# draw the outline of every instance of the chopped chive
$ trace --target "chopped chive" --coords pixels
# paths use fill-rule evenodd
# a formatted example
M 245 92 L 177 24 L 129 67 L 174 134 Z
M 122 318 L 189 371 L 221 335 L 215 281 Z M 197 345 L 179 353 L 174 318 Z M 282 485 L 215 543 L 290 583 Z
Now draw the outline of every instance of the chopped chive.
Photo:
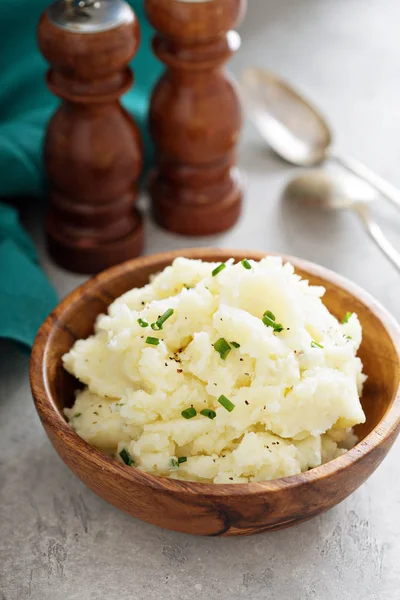
M 79 412 L 75 414 L 74 413 L 73 418 L 75 418 L 80 417 L 82 413 L 80 412 Z
M 352 340 L 352 336 L 348 335 L 345 336 L 347 340 Z
M 195 408 L 193 407 L 189 407 L 191 408 L 186 409 L 181 412 L 182 417 L 183 417 L 186 419 L 190 419 L 196 416 L 197 414 L 197 412 Z
M 180 464 L 186 462 L 187 462 L 187 457 L 179 457 L 178 460 L 178 464 Z
M 170 466 L 173 467 L 178 467 L 179 465 L 178 460 L 174 459 L 176 458 L 171 458 L 170 462 Z
M 265 325 L 273 328 L 275 332 L 279 333 L 279 332 L 283 331 L 283 327 L 282 324 L 276 323 L 275 318 L 275 316 L 271 311 L 267 310 L 264 314 L 262 318 L 262 320 Z
M 134 464 L 134 461 L 131 456 L 128 450 L 124 448 L 119 454 L 119 455 L 123 461 L 126 465 L 131 466 Z
M 154 323 L 151 324 L 151 328 L 156 331 L 162 330 L 164 322 L 174 313 L 174 309 L 170 308 Z
M 311 340 L 311 347 L 314 348 L 318 347 L 322 349 L 324 348 L 324 346 L 320 344 L 313 340 L 312 342 Z
M 239 348 L 240 346 L 240 344 L 236 342 L 232 341 L 234 342 L 230 342 L 231 346 L 233 346 L 235 348 Z
M 226 268 L 226 264 L 224 263 L 222 263 L 212 271 L 212 276 L 214 277 L 218 274 L 224 269 Z
M 235 407 L 235 405 L 227 398 L 223 395 L 221 395 L 218 399 L 218 401 L 224 408 L 230 412 L 232 412 Z
M 200 411 L 200 414 L 212 420 L 216 417 L 216 412 L 210 409 L 204 409 Z
M 247 259 L 243 259 L 241 262 L 242 265 L 245 269 L 250 270 L 251 268 L 251 266 L 248 260 Z
M 157 338 L 153 337 L 150 337 L 150 336 L 146 338 L 146 343 L 152 345 L 156 346 L 159 345 L 159 341 L 161 341 Z
M 149 326 L 149 323 L 146 321 L 140 318 L 136 321 L 139 323 L 140 327 L 144 328 Z
M 346 313 L 341 322 L 343 324 L 347 323 L 349 320 L 353 313 L 349 312 L 346 312 Z
M 214 343 L 214 348 L 220 355 L 221 359 L 225 360 L 231 350 L 231 346 L 229 344 L 224 338 L 221 338 Z
M 265 310 L 264 316 L 270 317 L 269 318 L 273 321 L 277 320 L 276 319 L 275 315 L 270 311 L 268 309 L 266 312 Z

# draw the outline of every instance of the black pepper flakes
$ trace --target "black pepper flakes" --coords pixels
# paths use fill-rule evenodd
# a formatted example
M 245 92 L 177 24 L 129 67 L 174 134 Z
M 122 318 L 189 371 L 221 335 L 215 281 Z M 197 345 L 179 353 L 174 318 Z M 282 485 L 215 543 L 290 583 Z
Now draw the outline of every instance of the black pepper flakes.
M 99 413 L 95 411 L 92 413 L 95 414 L 97 416 L 99 416 Z
M 177 369 L 177 373 L 179 373 L 179 374 L 183 372 L 183 370 L 181 369 Z
M 246 399 L 245 401 L 245 404 L 248 405 L 249 405 L 249 403 Z
M 243 362 L 243 358 L 240 358 L 240 362 Z
M 233 481 L 233 477 L 229 477 L 229 480 Z

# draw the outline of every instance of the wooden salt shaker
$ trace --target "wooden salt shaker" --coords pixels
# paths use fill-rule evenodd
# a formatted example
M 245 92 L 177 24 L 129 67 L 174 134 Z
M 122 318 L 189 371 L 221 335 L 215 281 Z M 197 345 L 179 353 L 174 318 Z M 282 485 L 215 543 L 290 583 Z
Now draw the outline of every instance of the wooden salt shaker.
M 95 273 L 109 266 L 138 255 L 142 248 L 143 233 L 141 216 L 133 207 L 136 197 L 136 186 L 142 165 L 142 146 L 137 126 L 119 103 L 118 98 L 132 86 L 133 76 L 127 65 L 136 52 L 140 41 L 139 23 L 129 5 L 121 0 L 58 0 L 43 13 L 38 28 L 38 39 L 41 52 L 51 65 L 47 78 L 48 86 L 53 93 L 62 99 L 61 105 L 50 121 L 45 140 L 44 155 L 49 184 L 50 205 L 46 225 L 49 250 L 56 262 L 68 269 L 83 273 Z
M 223 65 L 240 45 L 238 33 L 229 30 L 236 25 L 244 13 L 247 0 L 145 0 L 145 6 L 149 20 L 157 31 L 153 44 L 154 52 L 168 67 L 154 91 L 150 109 L 149 125 L 156 150 L 157 169 L 150 184 L 153 213 L 157 222 L 168 230 L 189 235 L 206 235 L 226 230 L 237 221 L 241 209 L 242 193 L 237 169 L 235 149 L 241 127 L 241 110 L 235 87 L 222 70 Z

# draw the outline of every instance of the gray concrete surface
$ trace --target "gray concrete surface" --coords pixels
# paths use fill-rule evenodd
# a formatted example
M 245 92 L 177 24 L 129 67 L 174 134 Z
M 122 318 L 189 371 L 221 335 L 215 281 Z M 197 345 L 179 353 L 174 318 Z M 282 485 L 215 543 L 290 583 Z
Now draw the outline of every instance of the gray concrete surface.
M 28 359 L 7 343 L 0 345 L 0 600 L 212 600 L 398 600 L 400 596 L 400 511 L 399 442 L 368 482 L 335 510 L 298 527 L 244 539 L 216 539 L 196 538 L 159 529 L 126 516 L 99 499 L 68 471 L 51 447 L 34 412 L 28 384 Z M 323 107 L 337 131 L 337 145 L 361 159 L 400 187 L 400 38 L 398 34 L 400 3 L 396 0 L 249 0 L 249 15 L 242 29 L 243 51 L 231 62 L 234 73 L 252 63 L 276 70 L 294 82 Z M 246 125 L 241 151 L 241 165 L 247 177 L 248 190 L 243 218 L 234 230 L 211 239 L 193 240 L 175 237 L 148 223 L 148 253 L 179 247 L 210 244 L 280 251 L 320 262 L 361 284 L 400 319 L 399 276 L 371 244 L 353 215 L 341 214 L 335 217 L 288 210 L 279 203 L 279 193 L 284 183 L 295 171 L 266 150 L 250 125 Z M 400 248 L 400 215 L 379 200 L 374 211 L 391 240 Z M 50 265 L 42 251 L 44 265 L 62 296 L 83 280 Z M 30 219 L 30 227 L 39 245 L 42 239 L 37 221 Z

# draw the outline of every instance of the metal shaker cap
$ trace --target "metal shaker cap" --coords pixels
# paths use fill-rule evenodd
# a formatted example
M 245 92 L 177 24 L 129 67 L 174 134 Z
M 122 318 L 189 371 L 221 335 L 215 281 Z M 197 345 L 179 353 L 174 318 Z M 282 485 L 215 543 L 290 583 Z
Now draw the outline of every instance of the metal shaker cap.
M 133 20 L 133 13 L 129 5 L 122 0 L 57 0 L 46 9 L 48 17 L 52 23 L 62 29 L 77 33 L 93 33 L 105 31 L 116 27 L 123 23 L 128 23 Z

